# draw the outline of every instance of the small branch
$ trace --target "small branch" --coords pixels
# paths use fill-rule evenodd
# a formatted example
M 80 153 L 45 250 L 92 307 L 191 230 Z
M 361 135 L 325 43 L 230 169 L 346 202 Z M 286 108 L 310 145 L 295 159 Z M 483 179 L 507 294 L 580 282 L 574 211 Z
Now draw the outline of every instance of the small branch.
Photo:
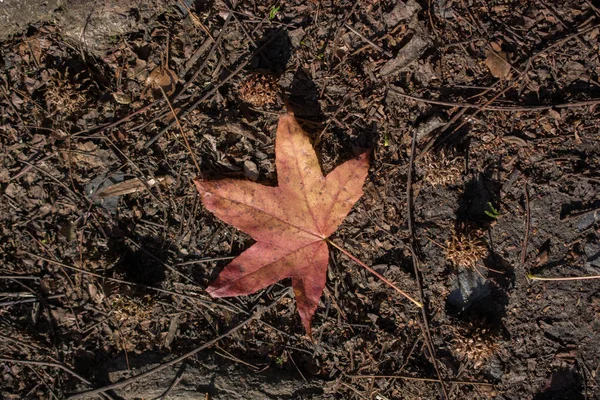
M 68 400 L 84 398 L 103 393 L 107 391 L 117 389 L 154 374 L 185 360 L 195 355 L 205 349 L 212 346 L 218 342 L 244 327 L 254 320 L 260 318 L 264 312 L 272 308 L 280 302 L 280 300 L 289 294 L 291 290 L 286 290 L 280 297 L 267 306 L 258 308 L 250 317 L 235 326 L 225 333 L 182 355 L 170 361 L 166 362 L 139 374 L 108 385 L 97 389 L 77 393 L 69 397 Z
M 344 26 L 352 32 L 360 37 L 366 42 L 374 48 L 389 57 L 393 57 L 393 54 L 383 48 L 372 41 L 366 37 L 349 25 L 348 24 L 344 24 Z
M 181 119 L 187 116 L 190 112 L 194 110 L 202 103 L 208 99 L 217 92 L 220 87 L 239 74 L 253 58 L 255 56 L 259 54 L 273 42 L 284 30 L 279 30 L 274 33 L 271 36 L 261 47 L 256 50 L 232 72 L 220 81 L 217 83 L 202 96 L 192 104 L 185 110 L 181 111 L 179 115 Z M 145 143 L 143 147 L 148 148 L 162 136 L 166 132 L 174 126 L 177 122 L 173 121 Z
M 326 239 L 327 242 L 357 263 L 377 277 L 386 284 L 391 287 L 412 302 L 420 308 L 422 308 L 423 304 L 412 297 L 398 287 L 390 281 L 370 267 L 358 259 L 341 247 L 329 239 Z
M 198 162 L 190 145 L 186 135 L 183 129 L 175 111 L 172 106 L 171 102 L 169 101 L 168 97 L 162 87 L 163 86 L 158 86 L 169 108 L 183 138 L 186 146 L 195 165 L 197 169 L 199 175 L 202 176 L 202 172 Z
M 417 135 L 416 131 L 413 131 L 411 141 L 411 152 L 409 162 L 406 193 L 407 201 L 408 228 L 410 233 L 409 242 L 409 246 L 411 253 L 412 264 L 418 287 L 419 295 L 421 302 L 425 302 L 425 296 L 423 288 L 422 277 L 418 264 L 419 260 L 416 252 L 413 210 L 413 195 L 412 184 L 416 149 Z M 426 308 L 422 306 L 421 313 L 424 324 L 419 323 L 422 332 L 424 337 L 425 343 L 429 351 L 432 363 L 437 374 L 442 393 L 445 400 L 449 398 L 447 389 L 439 368 L 435 350 L 429 327 L 429 321 Z
M 454 102 L 443 101 L 419 97 L 406 94 L 391 86 L 390 91 L 399 96 L 419 102 L 424 103 L 438 105 L 448 107 L 453 107 L 468 108 L 489 111 L 524 112 L 529 111 L 543 111 L 553 109 L 557 109 L 574 108 L 600 104 L 600 99 L 596 99 L 570 103 L 564 103 L 552 105 L 522 106 L 504 106 L 480 105 L 470 103 Z
M 547 281 L 572 281 L 583 280 L 600 279 L 600 275 L 591 276 L 571 277 L 541 277 L 530 274 L 529 275 L 528 273 L 527 278 L 532 280 Z
M 36 297 L 32 297 L 34 298 L 27 298 L 10 301 L 2 302 L 0 302 L 0 307 L 8 306 L 12 306 L 20 304 L 30 303 L 34 303 L 40 301 L 40 299 Z M 46 297 L 44 300 L 52 300 L 65 297 L 67 295 L 65 294 L 57 294 L 55 295 L 51 295 Z
M 0 362 L 6 362 L 10 363 L 26 365 L 30 366 L 32 365 L 46 367 L 56 368 L 64 371 L 86 384 L 91 386 L 93 384 L 83 377 L 78 374 L 74 371 L 66 366 L 58 362 L 49 362 L 33 360 L 24 360 L 1 357 Z M 109 399 L 113 400 L 114 398 L 108 394 L 102 393 L 103 396 Z
M 347 375 L 348 378 L 357 379 L 393 379 L 412 380 L 430 382 L 440 382 L 440 380 L 435 378 L 427 378 L 415 377 L 400 375 Z M 486 386 L 490 387 L 495 386 L 491 383 L 471 381 L 465 381 L 447 380 L 443 382 L 452 384 L 463 385 L 469 385 Z
M 531 214 L 529 200 L 528 186 L 526 181 L 525 186 L 524 194 L 525 192 L 526 210 L 526 221 L 525 234 L 520 263 L 521 261 L 521 268 L 523 268 L 525 264 L 527 253 L 531 220 Z
M 206 306 L 211 307 L 215 306 L 224 308 L 232 312 L 245 312 L 242 310 L 233 308 L 229 306 L 205 300 L 196 296 L 192 296 L 177 292 L 148 285 L 133 282 L 109 277 L 66 264 L 34 254 L 23 250 L 23 253 L 31 256 L 43 261 L 68 269 L 87 275 L 95 277 L 105 281 L 109 281 L 122 284 L 139 287 L 165 294 L 187 299 L 191 301 L 196 301 Z

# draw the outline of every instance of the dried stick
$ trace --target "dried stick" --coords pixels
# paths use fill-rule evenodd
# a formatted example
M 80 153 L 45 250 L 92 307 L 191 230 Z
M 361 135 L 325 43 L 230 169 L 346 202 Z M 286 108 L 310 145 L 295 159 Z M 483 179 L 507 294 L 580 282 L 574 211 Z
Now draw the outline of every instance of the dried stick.
M 484 111 L 499 111 L 514 112 L 541 111 L 555 109 L 574 108 L 600 104 L 600 99 L 596 99 L 584 101 L 551 105 L 523 106 L 494 106 L 486 104 L 479 105 L 470 103 L 454 102 L 443 101 L 419 97 L 406 94 L 393 87 L 390 87 L 390 91 L 399 96 L 416 101 L 424 103 L 438 105 L 448 107 L 452 107 L 469 108 Z
M 348 378 L 359 379 L 395 379 L 412 380 L 430 382 L 440 382 L 440 380 L 435 378 L 427 378 L 415 377 L 399 375 L 347 375 Z M 463 381 L 447 380 L 446 383 L 456 384 L 461 385 L 468 385 L 487 386 L 491 387 L 495 385 L 485 382 L 467 381 Z
M 198 297 L 188 295 L 165 289 L 163 289 L 147 285 L 114 278 L 107 277 L 100 274 L 89 271 L 40 256 L 34 253 L 23 251 L 23 253 L 31 256 L 43 261 L 57 265 L 78 272 L 99 278 L 104 280 L 127 285 L 135 286 L 165 294 L 183 298 L 193 301 L 197 301 L 202 304 L 212 307 L 216 306 L 221 307 L 233 312 L 239 312 L 239 311 L 225 305 L 204 300 Z
M 345 22 L 344 26 L 352 32 L 360 37 L 367 43 L 377 50 L 389 57 L 393 57 L 393 54 L 386 50 L 369 39 L 356 30 L 351 26 Z
M 213 345 L 249 324 L 251 322 L 261 317 L 263 313 L 269 310 L 279 303 L 279 301 L 290 293 L 290 289 L 287 289 L 281 296 L 266 307 L 257 309 L 250 317 L 235 326 L 225 333 L 186 353 L 172 360 L 144 372 L 131 377 L 97 389 L 77 393 L 67 398 L 67 400 L 73 400 L 103 393 L 107 391 L 116 389 L 152 375 L 174 365 L 191 357 Z
M 530 274 L 529 275 L 528 273 L 527 278 L 532 280 L 547 281 L 570 281 L 583 280 L 596 279 L 600 279 L 600 275 L 589 276 L 573 277 L 541 277 Z
M 410 249 L 412 256 L 412 263 L 418 287 L 421 302 L 423 305 L 425 297 L 420 272 L 418 265 L 418 260 L 414 245 L 415 239 L 414 233 L 413 202 L 412 179 L 413 175 L 416 149 L 417 133 L 413 131 L 411 142 L 411 152 L 409 162 L 409 167 L 407 177 L 407 187 L 406 192 L 407 202 L 408 226 L 410 237 Z M 431 360 L 439 380 L 443 395 L 446 400 L 449 398 L 447 390 L 439 369 L 430 332 L 426 308 L 422 306 L 421 311 L 423 322 L 421 327 L 425 341 L 427 347 L 431 356 Z
M 523 268 L 525 264 L 526 259 L 530 228 L 531 220 L 531 216 L 529 200 L 528 185 L 525 181 L 525 191 L 524 189 L 526 204 L 526 221 L 525 234 L 524 238 L 522 251 L 521 256 L 521 268 Z
M 29 298 L 14 300 L 12 301 L 0 302 L 0 307 L 18 305 L 18 304 L 33 303 L 40 301 L 40 299 L 36 297 L 34 298 Z M 42 300 L 52 300 L 65 297 L 67 295 L 65 294 L 55 294 L 57 295 L 52 295 L 48 296 Z
M 423 304 L 409 295 L 394 284 L 386 278 L 370 267 L 351 254 L 340 246 L 335 243 L 329 239 L 326 239 L 327 242 L 357 263 L 370 272 L 376 276 L 386 284 L 391 287 L 409 300 L 413 302 L 417 307 L 422 308 Z
M 60 363 L 56 362 L 50 362 L 31 360 L 23 360 L 1 357 L 0 362 L 8 362 L 16 364 L 32 365 L 49 367 L 61 369 L 74 377 L 78 379 L 82 382 L 88 385 L 92 385 L 92 383 L 72 370 L 66 366 Z M 113 397 L 106 393 L 102 393 L 102 395 L 109 399 L 113 399 Z
M 194 153 L 193 152 L 186 135 L 183 129 L 175 111 L 172 106 L 172 105 L 162 87 L 159 86 L 161 92 L 169 108 L 183 138 L 186 146 L 195 165 L 199 174 L 202 175 L 202 172 L 198 162 Z
M 275 39 L 284 31 L 278 30 L 259 48 L 243 62 L 231 73 L 226 77 L 217 83 L 199 99 L 191 105 L 185 110 L 180 113 L 180 118 L 184 118 L 189 113 L 198 107 L 203 102 L 210 98 L 222 86 L 238 74 L 252 59 L 256 55 L 261 53 Z M 155 142 L 165 133 L 177 123 L 173 121 L 145 143 L 144 147 L 148 148 Z

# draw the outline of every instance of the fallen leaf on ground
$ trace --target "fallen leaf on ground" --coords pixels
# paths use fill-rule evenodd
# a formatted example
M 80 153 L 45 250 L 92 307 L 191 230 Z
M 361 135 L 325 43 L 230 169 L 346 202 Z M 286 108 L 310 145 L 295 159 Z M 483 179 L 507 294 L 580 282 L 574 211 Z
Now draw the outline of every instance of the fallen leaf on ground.
M 507 53 L 500 51 L 498 52 L 490 50 L 487 50 L 485 64 L 489 68 L 490 72 L 494 77 L 499 78 L 506 78 L 510 71 L 511 67 L 507 60 Z
M 279 185 L 275 187 L 264 186 L 253 182 L 228 179 L 210 182 L 196 179 L 195 183 L 205 206 L 219 218 L 252 236 L 257 242 L 226 266 L 215 281 L 209 286 L 208 291 L 213 297 L 227 297 L 250 294 L 286 278 L 291 278 L 298 311 L 306 331 L 310 335 L 310 322 L 325 286 L 328 261 L 328 249 L 326 240 L 337 228 L 363 193 L 362 188 L 369 166 L 367 152 L 340 165 L 325 177 L 322 173 L 316 154 L 307 135 L 298 124 L 291 113 L 280 117 L 276 139 L 276 165 Z
M 147 87 L 143 96 L 147 95 L 148 90 L 151 90 L 154 97 L 158 98 L 162 97 L 161 89 L 169 96 L 175 92 L 178 81 L 177 73 L 165 66 L 158 66 L 152 70 L 146 80 Z

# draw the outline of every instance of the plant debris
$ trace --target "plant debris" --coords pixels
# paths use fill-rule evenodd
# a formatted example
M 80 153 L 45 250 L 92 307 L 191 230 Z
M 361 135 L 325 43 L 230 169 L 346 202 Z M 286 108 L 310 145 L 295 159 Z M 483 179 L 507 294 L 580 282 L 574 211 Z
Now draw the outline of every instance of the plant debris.
M 459 267 L 465 267 L 470 269 L 474 269 L 478 261 L 479 261 L 486 256 L 488 252 L 488 248 L 482 238 L 480 233 L 475 231 L 471 231 L 467 232 L 455 232 L 447 242 L 447 259 L 451 261 L 454 266 Z
M 464 159 L 461 157 L 449 157 L 444 152 L 436 153 L 435 154 L 429 153 L 425 155 L 420 163 L 423 170 L 423 179 L 434 187 L 439 186 L 447 186 L 453 184 L 461 180 L 462 174 L 462 167 L 464 164 Z
M 458 359 L 469 361 L 474 369 L 479 369 L 497 352 L 499 337 L 493 333 L 490 329 L 475 323 L 471 322 L 468 327 L 456 329 L 455 337 L 452 341 L 451 347 L 453 352 Z
M 245 80 L 241 83 L 238 92 L 241 100 L 255 107 L 262 107 L 275 104 L 279 98 L 279 85 L 276 77 L 271 74 L 258 71 L 249 74 Z

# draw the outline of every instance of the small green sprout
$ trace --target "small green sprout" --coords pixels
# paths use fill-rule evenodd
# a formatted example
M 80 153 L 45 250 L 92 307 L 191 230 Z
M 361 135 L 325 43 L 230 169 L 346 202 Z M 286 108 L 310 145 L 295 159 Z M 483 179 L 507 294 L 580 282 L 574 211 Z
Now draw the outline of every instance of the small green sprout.
M 383 138 L 384 144 L 383 142 L 384 147 L 388 147 L 390 144 L 389 136 L 386 131 L 385 133 L 384 131 Z
M 272 20 L 273 20 L 279 11 L 280 10 L 280 6 L 273 6 L 270 11 L 269 14 L 269 19 Z
M 491 218 L 495 220 L 500 216 L 500 214 L 498 210 L 494 208 L 494 206 L 490 203 L 492 202 L 487 202 L 488 209 L 484 211 L 485 214 Z

